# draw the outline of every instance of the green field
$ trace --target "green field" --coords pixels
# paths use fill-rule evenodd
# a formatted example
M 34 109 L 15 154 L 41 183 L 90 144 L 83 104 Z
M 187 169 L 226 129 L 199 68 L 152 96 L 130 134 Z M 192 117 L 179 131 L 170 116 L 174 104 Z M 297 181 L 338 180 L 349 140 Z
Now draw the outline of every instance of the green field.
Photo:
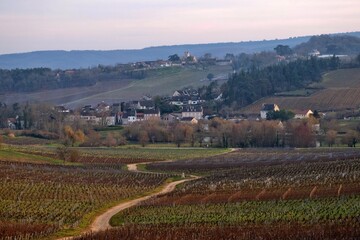
M 205 79 L 210 72 L 216 76 L 220 74 L 227 74 L 232 72 L 231 66 L 210 66 L 205 69 L 197 69 L 189 67 L 173 67 L 154 70 L 149 70 L 151 71 L 146 78 L 139 80 L 129 80 L 123 79 L 119 80 L 98 82 L 95 86 L 76 88 L 68 88 L 28 93 L 0 95 L 0 101 L 13 102 L 18 102 L 20 98 L 21 101 L 46 102 L 56 104 L 64 104 L 71 107 L 77 107 L 88 104 L 96 104 L 102 101 L 109 102 L 117 102 L 138 99 L 147 94 L 152 96 L 159 95 L 171 95 L 174 90 L 181 89 L 187 87 L 199 87 L 211 83 Z
M 267 223 L 267 224 L 283 222 L 284 223 L 290 222 L 307 223 L 324 223 L 328 221 L 336 222 L 334 221 L 342 222 L 348 219 L 359 217 L 360 209 L 360 199 L 358 195 L 357 197 L 336 198 L 309 200 L 305 202 L 302 200 L 276 201 L 246 201 L 237 203 L 217 204 L 181 205 L 177 206 L 141 206 L 130 209 L 120 213 L 113 218 L 111 222 L 114 227 L 123 224 L 186 224 L 190 223 L 225 224 L 247 224 L 251 223 L 262 224 Z

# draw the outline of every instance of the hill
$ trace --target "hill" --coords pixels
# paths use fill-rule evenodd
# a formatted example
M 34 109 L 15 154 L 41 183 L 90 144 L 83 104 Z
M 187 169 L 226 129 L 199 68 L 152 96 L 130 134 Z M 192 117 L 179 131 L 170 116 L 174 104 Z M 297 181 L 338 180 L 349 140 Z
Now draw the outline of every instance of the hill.
M 232 70 L 231 66 L 211 66 L 206 69 L 196 69 L 185 67 L 175 67 L 160 69 L 155 72 L 150 76 L 139 80 L 134 79 L 130 80 L 98 81 L 95 85 L 87 87 L 78 87 L 39 91 L 28 93 L 15 93 L 0 95 L 0 102 L 5 102 L 9 104 L 17 102 L 45 102 L 53 104 L 63 104 L 70 107 L 78 107 L 87 104 L 96 104 L 102 101 L 109 103 L 138 99 L 146 94 L 151 96 L 160 95 L 170 95 L 172 91 L 186 87 L 199 87 L 210 83 L 206 78 L 209 73 L 221 78 L 229 74 Z
M 99 64 L 106 65 L 114 65 L 120 63 L 125 63 L 143 61 L 148 61 L 160 59 L 167 59 L 169 55 L 175 54 L 182 55 L 185 51 L 189 51 L 196 56 L 202 56 L 206 53 L 210 53 L 216 57 L 223 57 L 228 53 L 238 54 L 243 52 L 246 53 L 253 53 L 267 50 L 271 50 L 279 44 L 294 46 L 306 41 L 311 37 L 299 37 L 280 40 L 258 41 L 254 41 L 231 43 L 190 44 L 185 45 L 165 46 L 152 47 L 134 50 L 89 51 L 41 51 L 25 53 L 11 54 L 0 55 L 0 68 L 6 69 L 23 68 L 48 67 L 54 69 L 61 69 L 84 68 L 95 66 Z
M 259 112 L 263 103 L 277 103 L 281 109 L 302 110 L 310 109 L 323 111 L 338 110 L 343 110 L 349 108 L 359 108 L 360 104 L 360 68 L 353 69 L 343 69 L 330 72 L 323 76 L 323 81 L 319 84 L 313 85 L 313 87 L 323 87 L 324 89 L 317 91 L 313 94 L 307 97 L 271 97 L 263 98 L 248 106 L 242 109 L 241 112 L 246 113 L 259 113 Z
M 346 35 L 322 35 L 318 36 L 314 36 L 310 38 L 308 42 L 302 43 L 294 47 L 295 52 L 302 55 L 306 55 L 313 50 L 316 49 L 322 53 L 320 54 L 335 54 L 354 55 L 358 55 L 360 52 L 360 38 L 356 36 Z

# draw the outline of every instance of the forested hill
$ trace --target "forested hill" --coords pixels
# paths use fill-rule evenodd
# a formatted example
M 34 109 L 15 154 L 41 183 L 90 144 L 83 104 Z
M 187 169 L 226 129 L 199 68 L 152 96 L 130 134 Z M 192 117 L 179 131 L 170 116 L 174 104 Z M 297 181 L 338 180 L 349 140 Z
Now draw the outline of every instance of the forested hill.
M 62 69 L 85 68 L 100 65 L 114 65 L 118 63 L 125 63 L 143 61 L 149 61 L 161 59 L 166 60 L 169 55 L 176 54 L 182 56 L 185 51 L 189 51 L 196 56 L 202 56 L 206 53 L 210 53 L 216 57 L 223 57 L 228 53 L 236 54 L 243 53 L 251 53 L 263 51 L 272 51 L 278 44 L 288 45 L 292 47 L 307 41 L 311 37 L 299 37 L 280 40 L 259 41 L 255 41 L 232 43 L 191 44 L 187 45 L 164 46 L 144 48 L 145 49 L 131 50 L 92 51 L 41 51 L 25 53 L 0 55 L 0 68 L 4 69 L 27 68 L 33 68 L 42 67 L 54 69 Z
M 319 59 L 315 57 L 308 59 L 301 59 L 285 64 L 272 65 L 262 69 L 256 68 L 249 69 L 248 71 L 242 71 L 232 76 L 227 83 L 222 86 L 223 94 L 226 104 L 231 105 L 235 105 L 238 107 L 244 107 L 263 97 L 269 96 L 277 92 L 288 91 L 304 88 L 311 83 L 320 81 L 322 74 L 328 71 L 338 69 L 341 65 L 340 60 L 335 56 L 330 59 Z
M 357 55 L 360 53 L 360 36 L 342 35 L 322 35 L 318 36 L 314 36 L 310 38 L 308 42 L 302 43 L 298 45 L 293 48 L 295 52 L 301 55 L 305 55 L 315 49 L 317 49 L 322 54 L 334 54 Z

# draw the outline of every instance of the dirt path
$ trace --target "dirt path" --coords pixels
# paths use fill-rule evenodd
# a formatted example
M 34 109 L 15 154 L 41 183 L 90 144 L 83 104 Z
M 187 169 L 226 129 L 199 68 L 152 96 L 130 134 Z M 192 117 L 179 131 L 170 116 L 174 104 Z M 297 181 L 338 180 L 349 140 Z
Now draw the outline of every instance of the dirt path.
M 168 193 L 173 191 L 177 185 L 188 181 L 192 181 L 200 178 L 201 177 L 190 175 L 191 178 L 185 179 L 180 180 L 168 183 L 164 186 L 161 191 L 153 193 L 149 195 L 131 200 L 120 204 L 109 209 L 107 211 L 95 218 L 94 222 L 91 224 L 90 228 L 83 232 L 84 235 L 88 233 L 93 232 L 103 231 L 107 229 L 112 228 L 110 224 L 109 225 L 110 220 L 113 216 L 119 212 L 136 205 L 150 198 L 160 195 Z M 142 171 L 138 171 L 137 166 L 139 163 L 135 164 L 128 164 L 127 166 L 129 171 L 138 172 L 142 172 L 150 174 L 154 174 L 154 173 Z M 70 240 L 75 237 L 64 237 L 57 240 Z
M 109 225 L 110 220 L 113 216 L 119 212 L 136 205 L 150 198 L 154 197 L 171 192 L 175 189 L 176 186 L 180 184 L 188 181 L 192 181 L 200 178 L 199 176 L 191 175 L 190 174 L 190 178 L 180 180 L 168 183 L 164 186 L 161 191 L 152 193 L 152 194 L 125 202 L 115 206 L 107 210 L 107 211 L 95 218 L 94 222 L 91 224 L 90 228 L 83 232 L 82 234 L 86 234 L 92 232 L 103 231 L 107 229 L 112 228 L 110 224 Z M 152 162 L 142 162 L 144 163 L 127 164 L 128 171 L 145 173 L 150 174 L 159 174 L 155 172 L 143 171 L 138 170 L 138 164 L 147 164 Z M 75 237 L 66 237 L 57 240 L 70 240 Z M 175 160 L 167 160 L 161 162 L 172 162 Z M 231 149 L 230 153 L 238 150 L 235 149 Z M 228 152 L 224 153 L 216 154 L 218 155 L 226 154 L 230 152 Z
M 105 230 L 111 227 L 109 223 L 111 217 L 121 211 L 136 205 L 152 197 L 168 193 L 174 190 L 177 185 L 185 182 L 194 180 L 196 178 L 193 178 L 189 179 L 185 179 L 169 183 L 159 192 L 139 198 L 123 203 L 112 208 L 107 211 L 95 219 L 95 220 L 91 226 L 91 231 L 94 232 Z

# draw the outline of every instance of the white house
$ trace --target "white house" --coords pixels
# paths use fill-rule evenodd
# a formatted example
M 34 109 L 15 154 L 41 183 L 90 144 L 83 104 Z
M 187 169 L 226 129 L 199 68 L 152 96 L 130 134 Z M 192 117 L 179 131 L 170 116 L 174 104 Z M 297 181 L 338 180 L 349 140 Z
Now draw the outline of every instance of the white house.
M 196 119 L 198 120 L 203 118 L 203 110 L 202 106 L 198 105 L 190 105 L 183 107 L 181 118 L 187 118 L 191 117 Z
M 280 111 L 280 109 L 278 105 L 274 104 L 264 104 L 263 103 L 262 108 L 260 112 L 261 119 L 266 119 L 267 115 L 268 112 L 273 111 Z

